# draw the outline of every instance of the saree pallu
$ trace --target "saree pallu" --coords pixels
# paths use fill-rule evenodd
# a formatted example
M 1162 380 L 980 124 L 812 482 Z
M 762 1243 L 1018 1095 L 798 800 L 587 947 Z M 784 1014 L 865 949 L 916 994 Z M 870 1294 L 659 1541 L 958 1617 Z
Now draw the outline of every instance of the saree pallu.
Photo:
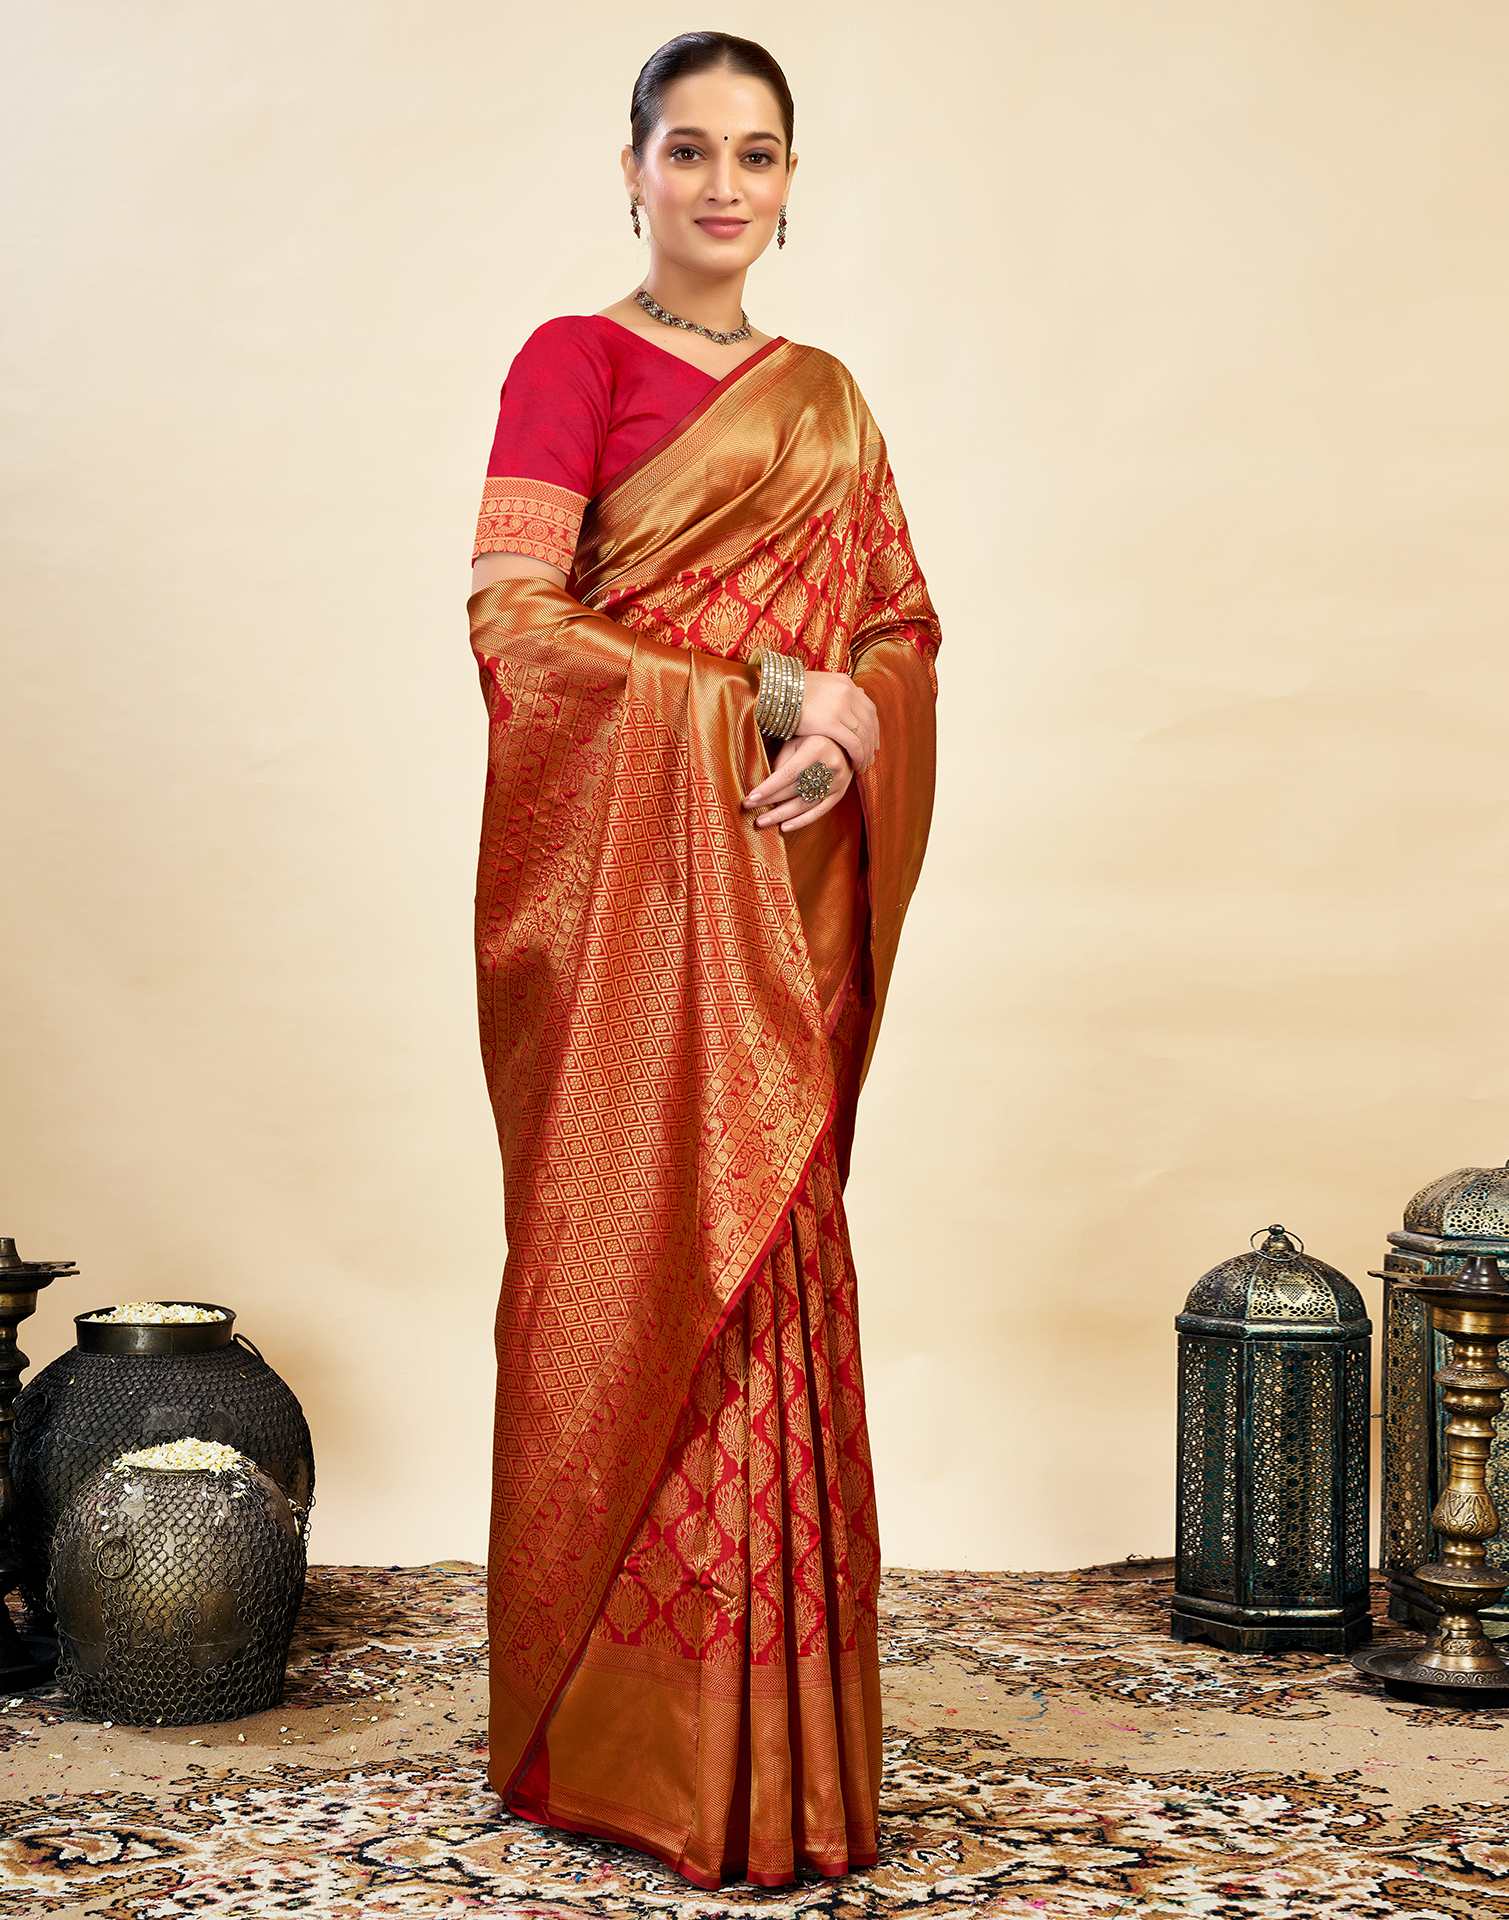
M 737 1875 L 769 1885 L 873 1862 L 878 1856 L 881 1714 L 876 1618 L 880 1557 L 859 1348 L 854 1268 L 843 1204 L 855 1115 L 932 817 L 938 623 L 913 552 L 882 437 L 847 369 L 822 351 L 778 338 L 746 360 L 588 505 L 569 582 L 509 577 L 475 591 L 467 606 L 490 729 L 474 921 L 482 1056 L 502 1153 L 507 1254 L 494 1328 L 497 1376 L 488 1562 L 489 1781 L 511 1811 L 550 1825 L 628 1842 L 710 1889 Z M 797 652 L 810 667 L 850 672 L 879 708 L 879 752 L 827 816 L 792 833 L 757 827 L 741 796 L 770 771 L 748 655 L 762 643 Z

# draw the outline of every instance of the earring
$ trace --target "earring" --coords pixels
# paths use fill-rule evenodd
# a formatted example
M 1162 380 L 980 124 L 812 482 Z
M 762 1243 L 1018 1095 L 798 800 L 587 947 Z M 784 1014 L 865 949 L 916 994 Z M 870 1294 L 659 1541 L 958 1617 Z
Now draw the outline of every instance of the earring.
M 640 238 L 641 232 L 638 211 L 638 197 L 631 199 L 630 207 L 631 219 L 635 236 Z
M 786 222 L 786 208 L 783 202 L 779 210 L 777 230 L 777 241 L 778 247 L 783 248 L 785 244 Z

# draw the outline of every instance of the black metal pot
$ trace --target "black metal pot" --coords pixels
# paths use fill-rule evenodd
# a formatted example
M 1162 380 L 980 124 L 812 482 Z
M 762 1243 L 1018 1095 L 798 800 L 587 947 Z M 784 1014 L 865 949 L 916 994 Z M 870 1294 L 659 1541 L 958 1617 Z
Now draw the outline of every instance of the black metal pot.
M 234 1331 L 235 1311 L 212 1303 L 188 1302 L 224 1316 L 214 1321 L 167 1323 L 90 1321 L 91 1309 L 74 1316 L 78 1343 L 33 1377 L 16 1399 L 10 1463 L 16 1494 L 17 1543 L 23 1567 L 20 1589 L 31 1625 L 49 1632 L 54 1626 L 46 1582 L 54 1533 L 65 1508 L 86 1479 L 123 1452 L 186 1436 L 224 1442 L 248 1456 L 278 1485 L 293 1509 L 305 1548 L 316 1480 L 311 1436 L 299 1400 L 247 1337 Z
M 115 1464 L 89 1475 L 62 1511 L 54 1538 L 47 1596 L 59 1637 L 56 1683 L 81 1712 L 124 1723 L 178 1725 L 227 1720 L 271 1707 L 282 1698 L 288 1649 L 304 1586 L 306 1563 L 302 1526 L 274 1480 L 244 1457 L 226 1470 Z

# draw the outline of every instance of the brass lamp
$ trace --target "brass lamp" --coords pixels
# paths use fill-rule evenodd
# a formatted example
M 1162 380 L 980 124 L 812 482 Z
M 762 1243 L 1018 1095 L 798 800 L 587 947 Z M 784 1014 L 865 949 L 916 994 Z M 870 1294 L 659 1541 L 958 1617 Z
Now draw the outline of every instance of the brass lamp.
M 1383 1261 L 1382 1366 L 1382 1465 L 1380 1566 L 1389 1581 L 1389 1617 L 1428 1631 L 1437 1610 L 1431 1593 L 1415 1579 L 1414 1569 L 1438 1556 L 1442 1544 L 1431 1514 L 1443 1486 L 1446 1407 L 1437 1387 L 1450 1343 L 1418 1290 L 1401 1283 L 1416 1277 L 1451 1276 L 1481 1255 L 1509 1267 L 1509 1166 L 1460 1167 L 1419 1189 L 1404 1211 L 1402 1228 L 1387 1234 L 1391 1249 Z M 1489 1488 L 1509 1489 L 1509 1432 L 1500 1431 L 1489 1449 Z M 1479 1609 L 1483 1628 L 1491 1635 L 1509 1634 L 1509 1606 L 1500 1601 Z M 1509 1573 L 1509 1542 L 1502 1534 L 1485 1542 L 1487 1565 Z M 1509 1359 L 1508 1346 L 1502 1350 L 1500 1364 Z
M 55 1673 L 58 1648 L 56 1636 L 28 1617 L 25 1627 L 17 1627 L 10 1610 L 9 1594 L 23 1590 L 27 1566 L 20 1546 L 16 1495 L 11 1473 L 10 1456 L 15 1403 L 28 1357 L 17 1345 L 16 1326 L 35 1311 L 39 1292 L 55 1279 L 77 1272 L 75 1261 L 28 1261 L 19 1257 L 14 1237 L 0 1237 L 0 1690 L 40 1686 Z
M 1489 1459 L 1509 1377 L 1500 1364 L 1499 1343 L 1509 1337 L 1509 1281 L 1492 1255 L 1477 1255 L 1456 1273 L 1392 1279 L 1396 1293 L 1409 1292 L 1431 1313 L 1435 1330 L 1449 1342 L 1449 1363 L 1436 1371 L 1447 1413 L 1441 1493 L 1430 1515 L 1442 1544 L 1438 1556 L 1414 1569 L 1414 1582 L 1429 1598 L 1437 1615 L 1427 1641 L 1403 1647 L 1370 1648 L 1353 1656 L 1353 1665 L 1398 1696 L 1431 1705 L 1465 1708 L 1509 1706 L 1509 1668 L 1486 1636 L 1480 1610 L 1500 1600 L 1509 1584 L 1509 1569 L 1489 1564 L 1484 1544 L 1499 1532 L 1499 1516 L 1489 1490 Z

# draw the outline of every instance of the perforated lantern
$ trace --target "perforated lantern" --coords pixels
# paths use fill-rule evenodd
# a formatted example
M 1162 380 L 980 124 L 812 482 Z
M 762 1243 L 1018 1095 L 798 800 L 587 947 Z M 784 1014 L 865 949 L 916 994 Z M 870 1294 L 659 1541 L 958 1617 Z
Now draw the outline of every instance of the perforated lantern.
M 1369 1636 L 1369 1437 L 1371 1328 L 1362 1294 L 1341 1272 L 1305 1252 L 1281 1226 L 1273 1225 L 1260 1247 L 1226 1261 L 1201 1276 L 1174 1322 L 1178 1332 L 1178 1463 L 1175 1584 L 1169 1625 L 1178 1639 L 1202 1637 L 1244 1652 L 1303 1648 L 1342 1651 Z
M 1395 1287 L 1392 1276 L 1458 1272 L 1474 1255 L 1492 1255 L 1509 1270 L 1509 1167 L 1461 1167 L 1420 1189 L 1405 1208 L 1402 1229 L 1387 1234 L 1392 1250 L 1384 1259 L 1382 1398 L 1383 1420 L 1380 1564 L 1389 1581 L 1391 1617 L 1429 1630 L 1436 1612 L 1425 1590 L 1413 1578 L 1413 1569 L 1438 1556 L 1440 1542 L 1430 1516 L 1440 1495 L 1446 1413 L 1437 1385 L 1440 1370 L 1448 1364 L 1449 1341 L 1430 1325 L 1430 1310 L 1413 1295 Z M 1499 1514 L 1509 1515 L 1509 1417 L 1497 1421 L 1489 1452 L 1488 1479 Z M 1508 1596 L 1479 1613 L 1485 1630 L 1496 1638 L 1509 1633 Z M 1509 1567 L 1509 1542 L 1503 1529 L 1485 1545 L 1489 1566 Z M 1500 1345 L 1500 1366 L 1509 1361 L 1509 1341 Z

